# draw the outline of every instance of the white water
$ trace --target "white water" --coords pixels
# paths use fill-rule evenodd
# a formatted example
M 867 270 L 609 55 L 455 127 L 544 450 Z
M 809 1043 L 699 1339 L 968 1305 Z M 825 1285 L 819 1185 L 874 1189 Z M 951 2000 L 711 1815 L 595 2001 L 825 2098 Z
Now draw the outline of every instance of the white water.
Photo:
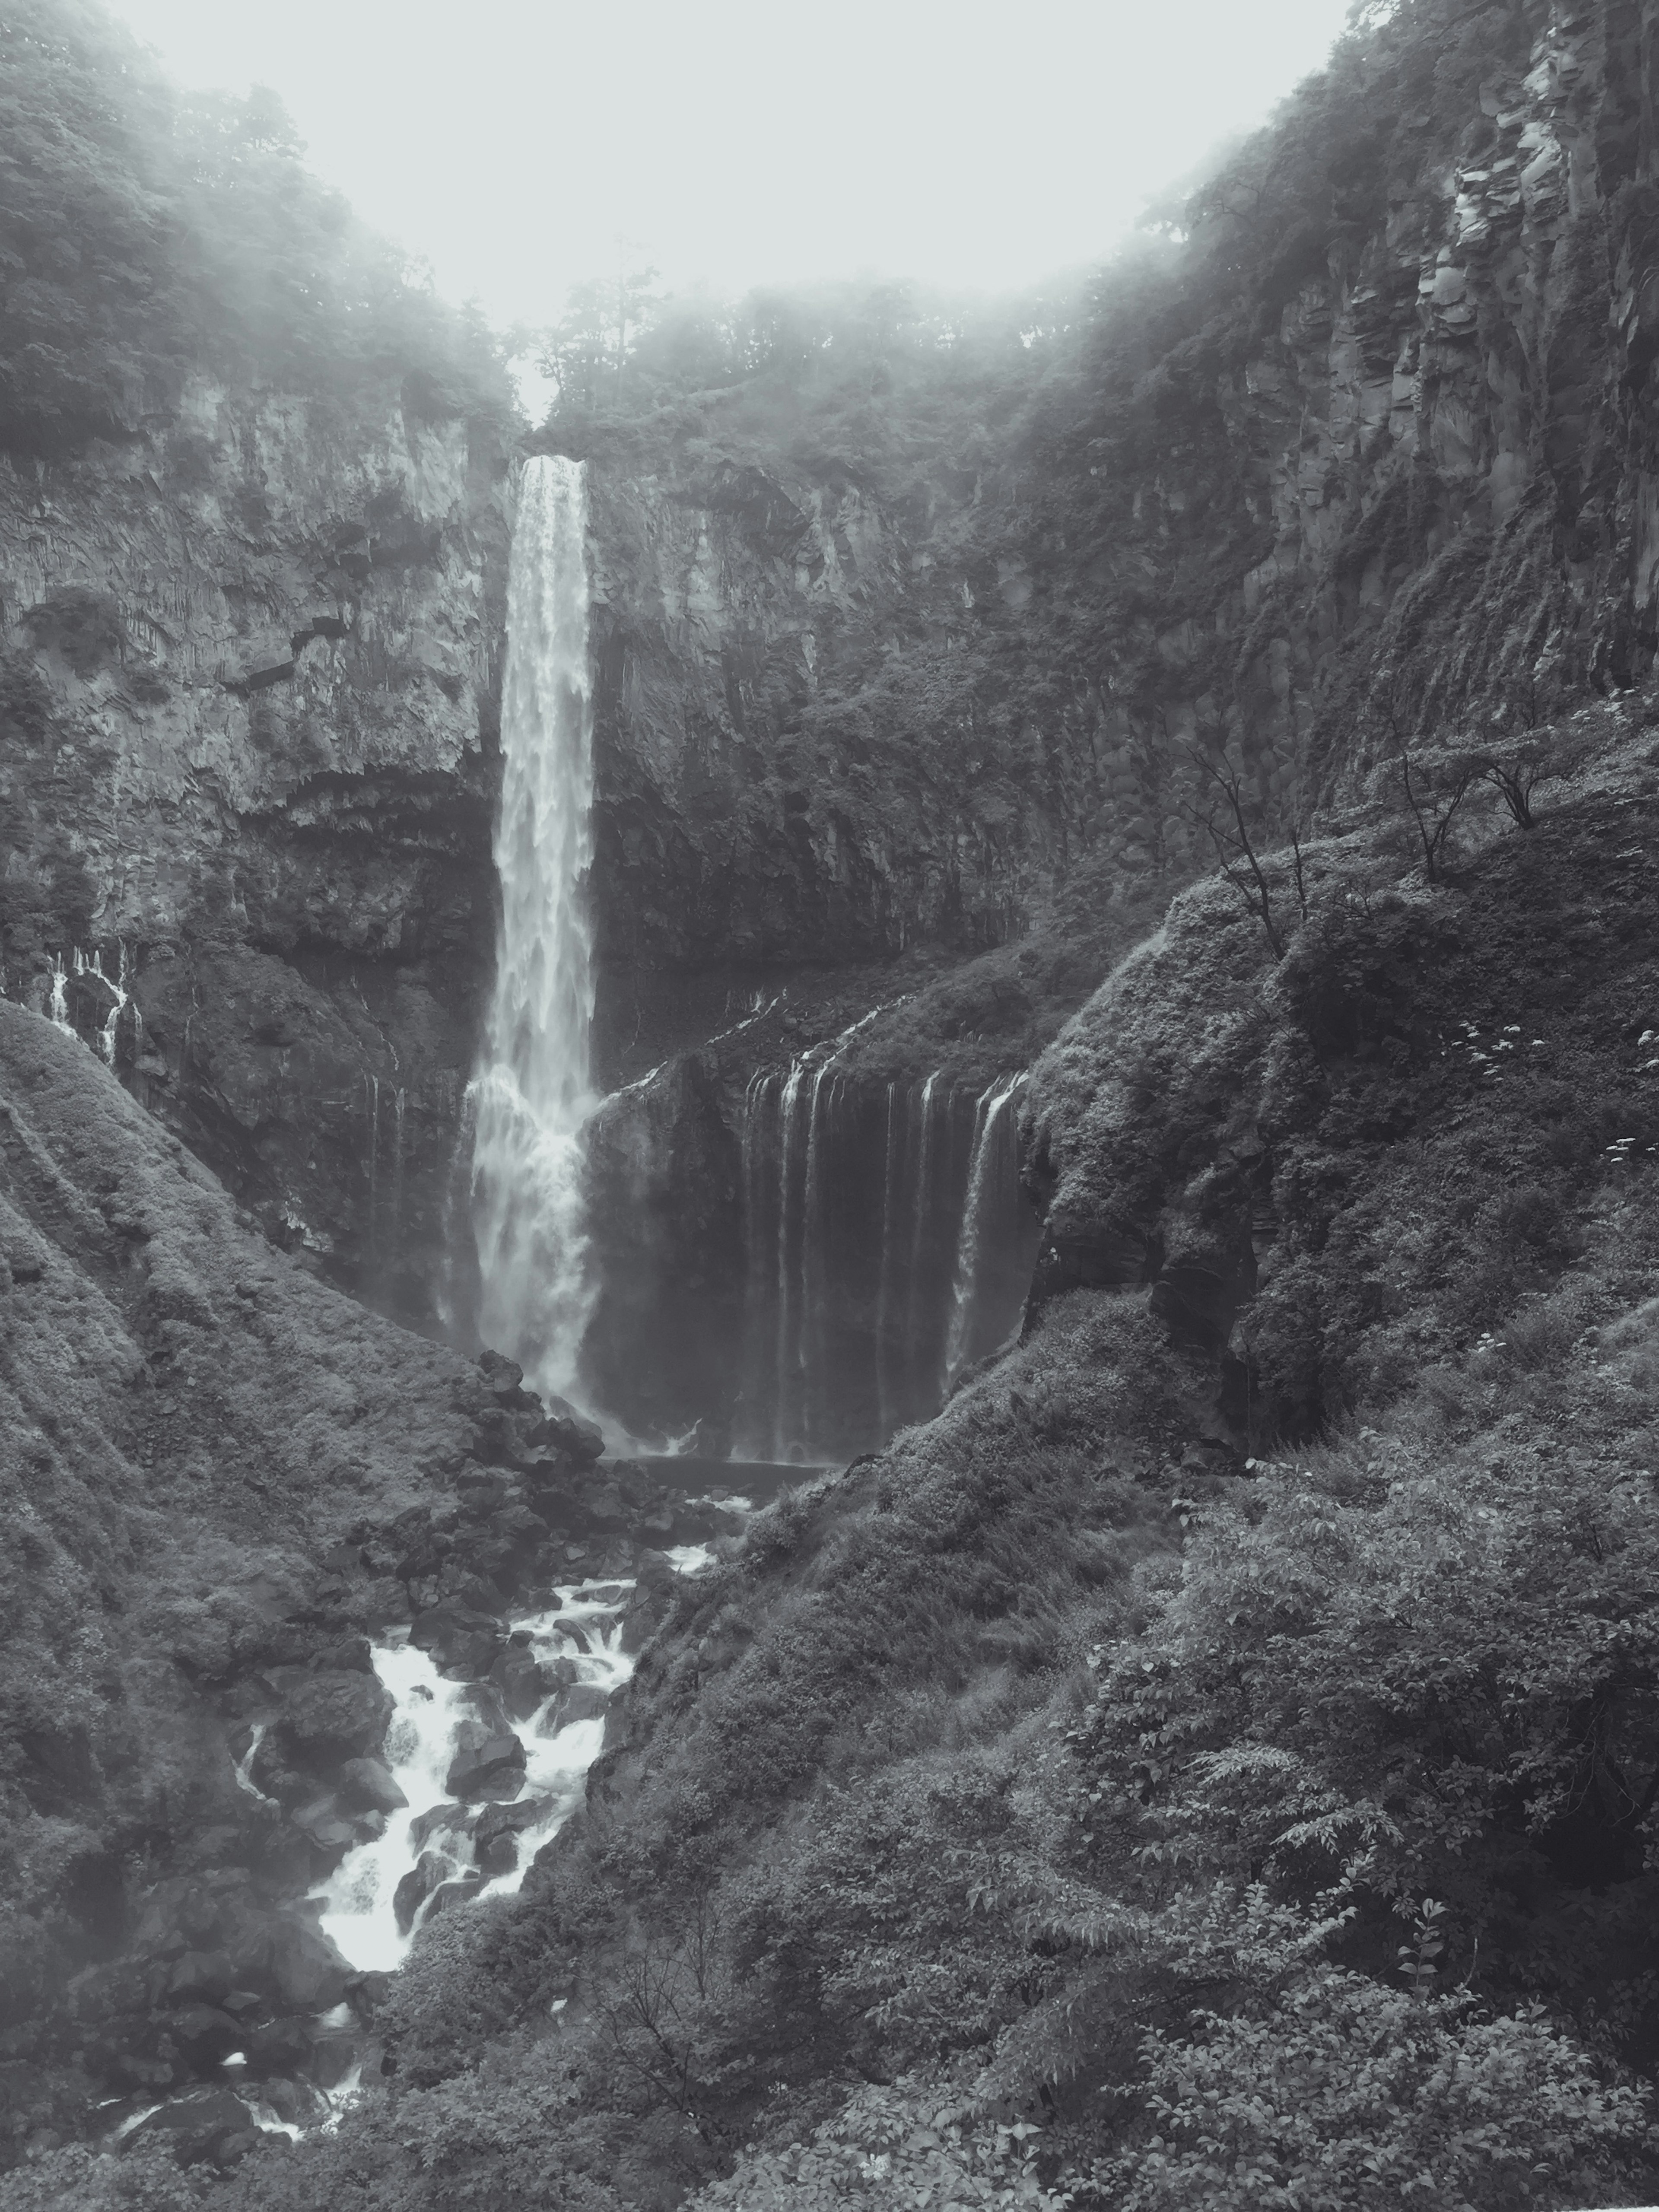
M 484 1342 L 520 1361 L 531 1388 L 569 1396 L 580 1341 L 592 1305 L 580 1187 L 581 1128 L 593 1109 L 589 1056 L 593 993 L 586 884 L 592 854 L 592 720 L 584 467 L 564 457 L 534 457 L 524 469 L 509 572 L 501 735 L 504 779 L 494 849 L 502 900 L 495 982 L 475 1092 L 472 1209 L 481 1277 L 480 1333 Z
M 409 1805 L 388 1816 L 382 1834 L 354 1848 L 314 1893 L 323 1905 L 319 1924 L 356 1969 L 388 1971 L 401 1963 L 430 1905 L 423 1904 L 406 1935 L 398 1926 L 393 1901 L 398 1884 L 427 1850 L 450 1862 L 444 1879 L 457 1879 L 473 1866 L 473 1850 L 466 1829 L 484 1806 L 455 1806 L 455 1828 L 435 1828 L 419 1844 L 410 1833 L 418 1816 L 450 1803 L 445 1786 L 460 1723 L 475 1714 L 466 1684 L 444 1680 L 429 1654 L 403 1643 L 375 1648 L 374 1668 L 397 1705 L 384 1757 Z M 530 1720 L 512 1724 L 526 1752 L 526 1779 L 518 1798 L 550 1800 L 538 1821 L 519 1835 L 517 1867 L 484 1884 L 480 1895 L 516 1892 L 537 1852 L 553 1837 L 580 1799 L 586 1771 L 602 1745 L 603 1715 L 557 1725 L 556 1693 Z M 513 1629 L 528 1631 L 538 1660 L 570 1659 L 580 1684 L 611 1692 L 630 1676 L 634 1661 L 620 1649 L 622 1615 L 633 1584 L 617 1581 L 570 1586 L 559 1591 L 559 1609 L 513 1621 Z M 686 1571 L 706 1564 L 706 1554 L 692 1559 L 687 1552 Z M 585 1654 L 567 1630 L 578 1631 L 590 1648 Z
M 956 1379 L 970 1358 L 980 1302 L 981 1253 L 988 1203 L 994 1187 L 1000 1125 L 1025 1078 L 1022 1073 L 990 1086 L 978 1099 L 956 1265 L 952 1308 L 945 1354 L 946 1387 Z
M 102 969 L 100 952 L 95 948 L 89 960 L 76 947 L 73 956 L 75 973 L 94 975 L 113 994 L 114 1002 L 99 1032 L 98 1045 L 101 1056 L 112 1066 L 115 1056 L 117 1024 L 121 1012 L 128 1003 L 130 994 L 126 988 L 129 976 L 129 960 L 125 944 L 118 947 L 118 979 L 110 979 Z M 56 1007 L 59 992 L 55 980 L 53 997 Z

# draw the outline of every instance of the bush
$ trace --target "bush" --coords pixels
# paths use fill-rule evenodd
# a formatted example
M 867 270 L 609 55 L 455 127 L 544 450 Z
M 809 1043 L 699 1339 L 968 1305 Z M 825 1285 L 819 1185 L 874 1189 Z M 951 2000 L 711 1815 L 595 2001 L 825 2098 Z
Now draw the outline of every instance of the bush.
M 1182 2033 L 1152 2029 L 1141 2044 L 1141 2078 L 1118 2089 L 1139 2115 L 1131 2147 L 1096 2171 L 1119 2212 L 1517 2212 L 1517 2207 L 1599 2201 L 1656 2143 L 1648 2102 L 1530 2003 L 1493 2017 L 1464 1990 L 1440 1996 L 1387 1987 L 1321 1956 L 1322 1941 L 1335 1927 L 1304 1923 L 1255 1890 L 1212 1894 L 1176 1972 L 1226 1975 L 1234 1985 L 1228 2009 L 1199 2008 Z

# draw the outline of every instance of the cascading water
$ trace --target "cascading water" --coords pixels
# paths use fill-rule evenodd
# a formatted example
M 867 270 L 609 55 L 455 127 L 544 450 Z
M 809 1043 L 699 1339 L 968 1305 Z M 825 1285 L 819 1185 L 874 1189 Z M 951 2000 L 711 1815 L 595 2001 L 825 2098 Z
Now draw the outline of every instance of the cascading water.
M 475 1837 L 482 1818 L 498 1808 L 452 1800 L 447 1783 L 463 1724 L 478 1712 L 477 1685 L 444 1678 L 430 1655 L 406 1643 L 380 1646 L 372 1653 L 375 1674 L 394 1699 L 395 1713 L 386 1743 L 386 1761 L 406 1804 L 387 1815 L 382 1832 L 350 1850 L 315 1894 L 322 1906 L 320 1925 L 354 1967 L 386 1972 L 401 1963 L 419 1926 L 435 1910 L 489 1885 L 492 1895 L 516 1892 L 537 1852 L 554 1836 L 580 1800 L 585 1777 L 602 1743 L 605 1703 L 632 1672 L 633 1660 L 621 1650 L 622 1613 L 634 1584 L 623 1580 L 559 1589 L 554 1610 L 511 1622 L 538 1660 L 565 1678 L 514 1731 L 525 1753 L 523 1784 L 506 1802 L 513 1809 L 479 1864 Z M 694 1571 L 708 1555 L 689 1548 L 678 1564 Z
M 747 1285 L 742 1398 L 734 1429 L 740 1452 L 776 1461 L 830 1462 L 882 1445 L 897 1427 L 935 1413 L 955 1376 L 1003 1340 L 1018 1318 L 1036 1250 L 1036 1221 L 1020 1193 L 1013 1103 L 1022 1078 L 1000 1079 L 976 1097 L 936 1073 L 920 1083 L 863 1084 L 837 1065 L 844 1038 L 797 1060 L 787 1073 L 753 1077 L 745 1094 L 742 1148 Z
M 501 718 L 502 793 L 494 851 L 502 898 L 496 976 L 482 1062 L 474 1083 L 476 1131 L 472 1159 L 472 1215 L 480 1273 L 479 1330 L 484 1342 L 517 1358 L 538 1391 L 569 1395 L 592 1299 L 581 1195 L 581 1129 L 594 1105 L 589 1063 L 593 989 L 586 884 L 592 856 L 592 721 L 584 466 L 563 457 L 535 457 L 525 467 L 509 568 L 507 653 Z
M 1002 1302 L 994 1298 L 991 1246 L 994 1212 L 1012 1187 L 1017 1194 L 1018 1165 L 1012 1103 L 1025 1079 L 1022 1073 L 983 1092 L 978 1100 L 958 1246 L 951 1314 L 945 1354 L 945 1379 L 947 1389 L 969 1364 L 999 1342 L 1004 1330 L 999 1328 L 988 1344 L 982 1340 L 988 1311 L 995 1328 Z

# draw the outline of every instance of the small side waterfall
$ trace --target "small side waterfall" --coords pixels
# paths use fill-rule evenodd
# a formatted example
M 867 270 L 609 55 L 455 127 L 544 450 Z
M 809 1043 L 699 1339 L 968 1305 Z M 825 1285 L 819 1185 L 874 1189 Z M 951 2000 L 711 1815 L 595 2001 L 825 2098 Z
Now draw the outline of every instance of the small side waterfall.
M 592 1108 L 589 1044 L 594 999 L 586 885 L 592 856 L 592 721 L 584 467 L 564 457 L 535 457 L 525 467 L 510 562 L 501 732 L 504 781 L 494 851 L 503 901 L 495 981 L 476 1093 L 471 1211 L 480 1269 L 480 1335 L 522 1364 L 529 1384 L 544 1394 L 569 1394 L 592 1297 L 586 1273 L 579 1134 Z
M 958 1247 L 952 1305 L 946 1348 L 945 1377 L 947 1389 L 969 1364 L 994 1347 L 1006 1330 L 1000 1318 L 1006 1304 L 995 1272 L 994 1215 L 1008 1191 L 1018 1188 L 1018 1160 L 1012 1103 L 1026 1077 L 1022 1073 L 982 1093 L 977 1103 Z M 994 1332 L 987 1340 L 987 1322 Z
M 739 1454 L 782 1462 L 830 1462 L 880 1446 L 899 1426 L 932 1416 L 958 1374 L 1004 1339 L 1020 1313 L 1036 1248 L 1036 1222 L 1019 1190 L 1015 1102 L 1023 1077 L 1003 1078 L 979 1095 L 958 1089 L 937 1073 L 921 1083 L 863 1084 L 836 1066 L 841 1040 L 777 1072 L 754 1076 L 745 1093 L 742 1146 L 747 1287 L 742 1399 L 735 1430 Z

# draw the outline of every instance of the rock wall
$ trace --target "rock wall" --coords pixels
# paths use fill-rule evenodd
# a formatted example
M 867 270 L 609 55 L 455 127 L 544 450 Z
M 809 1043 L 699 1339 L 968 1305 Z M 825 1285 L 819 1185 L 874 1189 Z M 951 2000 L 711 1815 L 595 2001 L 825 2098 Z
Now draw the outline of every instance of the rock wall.
M 1642 678 L 1659 642 L 1659 428 L 1650 368 L 1659 344 L 1659 166 L 1654 137 L 1654 8 L 1631 0 L 1451 13 L 1358 46 L 1210 191 L 1193 247 L 1202 258 L 1189 333 L 1156 360 L 1115 360 L 1072 431 L 1073 489 L 1054 490 L 1034 560 L 1045 588 L 1058 587 L 1085 531 L 1092 556 L 1079 596 L 1099 624 L 1092 657 L 1104 702 L 1100 770 L 1130 835 L 1122 856 L 1138 863 L 1206 860 L 1183 745 L 1230 744 L 1244 767 L 1246 798 L 1279 828 L 1353 792 L 1407 744 L 1522 732 Z
M 0 954 L 7 994 L 45 1007 L 59 967 L 67 1013 L 89 1037 L 101 1031 L 136 1093 L 232 1182 L 270 1231 L 392 1310 L 420 1321 L 431 1314 L 445 1186 L 493 943 L 494 882 L 488 855 L 508 515 L 508 456 L 495 429 L 427 416 L 389 383 L 381 411 L 228 391 L 197 382 L 175 414 L 131 441 L 57 460 L 0 462 L 0 626 L 4 640 Z

